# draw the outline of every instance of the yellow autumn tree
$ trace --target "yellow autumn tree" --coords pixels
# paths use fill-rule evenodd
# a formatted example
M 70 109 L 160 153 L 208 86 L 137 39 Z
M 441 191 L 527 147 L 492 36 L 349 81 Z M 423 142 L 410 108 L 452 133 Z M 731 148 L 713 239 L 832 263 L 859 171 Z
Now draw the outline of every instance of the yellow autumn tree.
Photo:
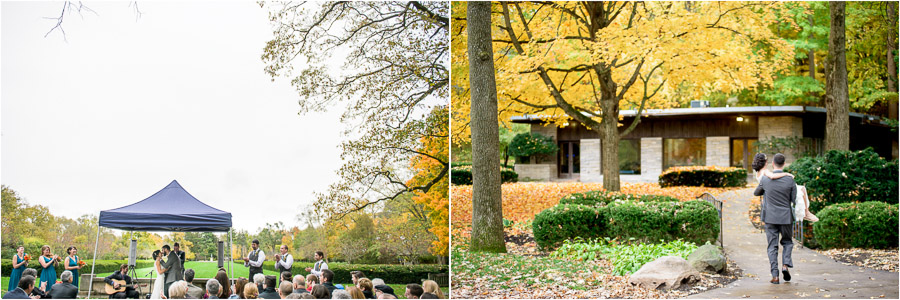
M 499 122 L 506 123 L 514 116 L 527 114 L 545 116 L 548 123 L 562 125 L 573 119 L 599 134 L 603 145 L 618 145 L 619 139 L 635 128 L 645 108 L 669 108 L 679 106 L 670 94 L 691 95 L 696 98 L 713 91 L 727 92 L 772 84 L 774 75 L 788 67 L 793 57 L 793 48 L 769 29 L 777 20 L 772 12 L 780 9 L 783 4 L 771 2 L 499 2 L 492 5 L 493 43 L 497 85 Z M 453 124 L 454 143 L 469 141 L 469 103 L 465 21 L 466 3 L 454 2 L 452 9 L 453 26 L 451 33 Z M 619 191 L 618 147 L 602 147 L 601 162 L 605 189 Z M 620 124 L 618 115 L 621 108 L 638 110 L 638 116 L 631 124 Z
M 438 106 L 433 109 L 427 120 L 428 127 L 426 135 L 420 138 L 421 145 L 416 154 L 410 161 L 411 168 L 415 173 L 414 177 L 406 184 L 410 186 L 424 185 L 441 173 L 448 161 L 449 140 L 448 111 L 447 106 Z M 436 235 L 438 239 L 432 243 L 431 251 L 433 255 L 448 256 L 449 246 L 449 212 L 448 177 L 445 173 L 441 180 L 437 181 L 427 192 L 419 190 L 414 191 L 413 200 L 426 208 L 431 225 L 429 231 Z

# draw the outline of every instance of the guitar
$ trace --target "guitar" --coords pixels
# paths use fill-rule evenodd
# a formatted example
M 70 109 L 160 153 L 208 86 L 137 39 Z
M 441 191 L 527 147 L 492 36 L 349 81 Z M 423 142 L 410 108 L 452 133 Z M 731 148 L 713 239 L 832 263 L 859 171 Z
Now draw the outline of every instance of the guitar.
M 117 290 L 114 286 L 107 283 L 105 286 L 105 292 L 110 295 L 120 292 L 125 292 L 126 288 L 133 287 L 133 285 L 128 284 L 127 285 L 125 280 L 119 280 L 111 279 L 114 283 L 118 283 L 119 284 L 119 288 Z

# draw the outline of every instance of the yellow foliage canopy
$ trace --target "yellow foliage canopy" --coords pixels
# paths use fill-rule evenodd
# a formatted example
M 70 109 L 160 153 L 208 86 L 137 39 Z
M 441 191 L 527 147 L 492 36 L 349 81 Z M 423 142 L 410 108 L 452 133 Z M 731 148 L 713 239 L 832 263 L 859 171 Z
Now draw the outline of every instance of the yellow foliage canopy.
M 439 106 L 432 111 L 428 121 L 430 134 L 421 138 L 421 148 L 417 150 L 421 153 L 413 157 L 410 162 L 411 168 L 416 172 L 414 177 L 406 184 L 412 186 L 424 185 L 440 174 L 449 162 L 448 108 L 444 106 Z M 448 192 L 449 176 L 446 174 L 426 192 L 418 190 L 414 192 L 413 200 L 418 204 L 424 205 L 428 212 L 428 217 L 432 224 L 429 231 L 436 235 L 438 240 L 433 242 L 431 249 L 432 254 L 442 256 L 449 256 L 449 197 Z
M 774 14 L 784 3 L 772 2 L 525 2 L 521 3 L 497 3 L 493 4 L 492 31 L 499 106 L 499 122 L 506 123 L 513 116 L 528 114 L 545 116 L 547 121 L 558 124 L 565 124 L 573 116 L 563 111 L 562 106 L 569 105 L 599 123 L 603 84 L 610 85 L 599 78 L 604 74 L 611 74 L 615 100 L 620 108 L 638 109 L 643 102 L 646 108 L 670 108 L 678 106 L 673 95 L 677 93 L 695 98 L 714 91 L 726 92 L 771 85 L 775 74 L 786 70 L 794 56 L 793 47 L 773 33 L 769 27 L 779 21 Z M 466 50 L 465 3 L 453 2 L 452 7 L 453 25 L 451 51 L 453 68 L 452 87 L 454 144 L 468 142 L 470 135 L 469 127 L 468 60 Z M 553 97 L 551 90 L 557 90 L 560 97 Z M 552 84 L 548 84 L 542 74 L 546 74 Z

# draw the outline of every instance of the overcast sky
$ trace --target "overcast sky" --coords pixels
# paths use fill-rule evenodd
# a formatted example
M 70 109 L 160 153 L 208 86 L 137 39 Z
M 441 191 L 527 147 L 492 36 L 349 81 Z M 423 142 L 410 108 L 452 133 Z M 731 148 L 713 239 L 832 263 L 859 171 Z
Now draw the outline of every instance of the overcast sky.
M 63 25 L 68 43 L 58 31 L 44 37 L 57 21 L 43 18 L 59 16 L 62 2 L 2 2 L 2 44 L 0 48 L 0 118 L 0 180 L 32 204 L 47 205 L 53 214 L 72 218 L 134 203 L 152 195 L 175 179 L 196 198 L 214 207 L 232 213 L 235 227 L 254 231 L 268 222 L 282 221 L 289 226 L 296 225 L 295 215 L 313 202 L 313 191 L 322 191 L 339 178 L 334 173 L 342 164 L 339 156 L 342 124 L 338 120 L 343 107 L 336 107 L 327 113 L 298 116 L 297 95 L 285 79 L 270 81 L 260 57 L 265 43 L 272 37 L 266 11 L 253 2 L 138 2 L 143 15 L 138 20 L 128 2 L 83 2 L 98 13 L 68 14 Z

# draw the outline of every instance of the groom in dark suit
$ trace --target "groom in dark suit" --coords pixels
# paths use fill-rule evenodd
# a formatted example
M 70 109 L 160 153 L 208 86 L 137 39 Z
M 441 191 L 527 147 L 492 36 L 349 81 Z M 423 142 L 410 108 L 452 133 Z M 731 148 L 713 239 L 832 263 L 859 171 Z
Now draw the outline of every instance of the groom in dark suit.
M 180 261 L 175 252 L 171 251 L 169 245 L 165 245 L 162 247 L 163 253 L 167 255 L 166 263 L 163 266 L 163 272 L 166 274 L 165 279 L 164 293 L 167 298 L 169 297 L 168 292 L 170 286 L 173 283 L 180 280 L 183 280 L 183 269 Z
M 774 284 L 779 284 L 778 263 L 778 246 L 779 234 L 782 248 L 782 271 L 785 281 L 790 281 L 791 277 L 788 268 L 793 268 L 791 254 L 793 245 L 792 236 L 792 224 L 794 219 L 792 206 L 795 202 L 797 191 L 796 185 L 792 177 L 786 176 L 773 180 L 764 175 L 760 180 L 759 186 L 754 191 L 754 196 L 764 196 L 761 212 L 761 219 L 764 223 L 767 240 L 767 249 L 771 272 L 773 278 L 770 282 Z M 778 153 L 773 158 L 774 173 L 782 173 L 785 161 L 784 154 Z

